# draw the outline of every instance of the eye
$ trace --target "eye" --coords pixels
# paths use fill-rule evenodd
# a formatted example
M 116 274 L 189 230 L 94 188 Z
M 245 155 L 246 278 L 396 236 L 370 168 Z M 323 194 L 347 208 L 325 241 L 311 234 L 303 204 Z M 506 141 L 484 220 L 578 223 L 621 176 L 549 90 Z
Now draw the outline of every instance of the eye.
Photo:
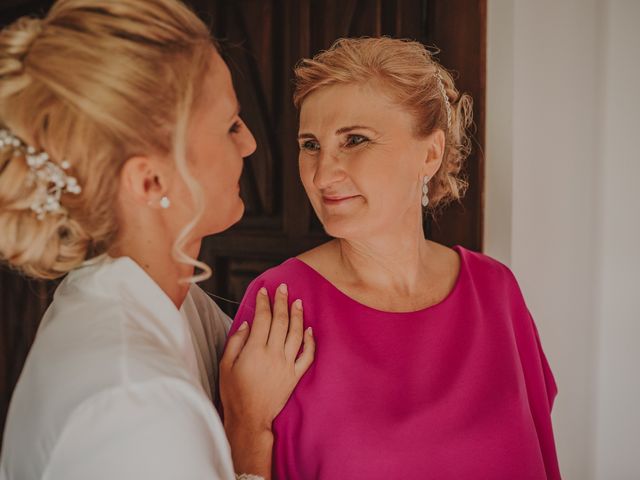
M 362 135 L 354 134 L 348 136 L 345 146 L 350 147 L 357 146 L 370 141 L 368 138 Z
M 301 150 L 310 151 L 316 151 L 320 149 L 320 147 L 319 143 L 315 140 L 306 140 L 300 144 L 300 148 Z
M 242 127 L 242 122 L 238 120 L 239 121 L 234 122 L 234 124 L 230 127 L 229 132 L 229 133 L 234 134 L 238 133 Z

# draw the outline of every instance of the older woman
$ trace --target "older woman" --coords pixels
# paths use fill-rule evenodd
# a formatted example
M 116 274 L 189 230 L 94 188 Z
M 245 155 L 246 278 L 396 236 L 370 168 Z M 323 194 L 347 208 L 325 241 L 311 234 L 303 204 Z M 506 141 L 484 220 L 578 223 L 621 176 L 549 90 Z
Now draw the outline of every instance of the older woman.
M 290 292 L 305 301 L 305 316 L 319 341 L 316 361 L 275 421 L 274 476 L 281 479 L 485 479 L 559 479 L 550 412 L 557 389 L 532 319 L 511 270 L 493 259 L 458 246 L 451 249 L 423 238 L 423 215 L 460 196 L 465 185 L 458 175 L 469 145 L 466 129 L 470 122 L 470 98 L 457 92 L 450 75 L 436 63 L 420 43 L 383 38 L 338 40 L 329 50 L 297 65 L 295 103 L 300 108 L 299 165 L 301 178 L 312 205 L 332 241 L 289 260 L 258 277 L 249 288 L 232 328 L 252 319 L 256 290 L 295 280 Z

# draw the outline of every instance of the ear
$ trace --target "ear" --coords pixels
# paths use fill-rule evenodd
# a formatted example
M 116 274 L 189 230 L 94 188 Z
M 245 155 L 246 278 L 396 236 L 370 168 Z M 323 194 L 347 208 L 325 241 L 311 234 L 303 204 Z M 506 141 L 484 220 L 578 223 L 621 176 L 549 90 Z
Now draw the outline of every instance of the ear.
M 444 132 L 440 129 L 436 129 L 427 139 L 427 153 L 424 166 L 423 175 L 427 175 L 431 179 L 438 170 L 442 164 L 446 141 Z
M 153 157 L 143 156 L 135 156 L 128 159 L 123 166 L 120 177 L 121 183 L 121 188 L 126 195 L 135 202 L 141 205 L 160 208 L 160 201 L 169 189 L 169 179 L 170 177 L 166 163 L 159 159 Z

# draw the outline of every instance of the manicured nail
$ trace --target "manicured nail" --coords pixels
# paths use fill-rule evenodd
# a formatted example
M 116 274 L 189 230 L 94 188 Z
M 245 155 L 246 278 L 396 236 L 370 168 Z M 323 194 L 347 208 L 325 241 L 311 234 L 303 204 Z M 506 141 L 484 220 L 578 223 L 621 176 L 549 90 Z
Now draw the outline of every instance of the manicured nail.
M 309 336 L 313 337 L 313 332 L 312 327 L 308 327 L 306 330 Z
M 263 288 L 260 288 L 259 293 L 263 295 L 267 295 L 267 289 L 265 287 L 261 287 Z
M 287 294 L 287 285 L 283 283 L 278 288 L 279 291 L 283 294 Z
M 247 321 L 243 321 L 238 329 L 238 331 L 242 331 L 248 328 L 248 324 Z
M 296 309 L 301 310 L 303 309 L 302 302 L 302 300 L 300 299 L 298 299 L 293 302 L 293 305 Z

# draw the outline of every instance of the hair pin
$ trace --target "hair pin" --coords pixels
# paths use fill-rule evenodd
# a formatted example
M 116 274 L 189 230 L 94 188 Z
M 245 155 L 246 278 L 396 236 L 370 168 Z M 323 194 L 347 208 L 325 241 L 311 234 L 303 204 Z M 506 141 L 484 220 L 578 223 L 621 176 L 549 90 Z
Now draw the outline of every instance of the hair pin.
M 81 189 L 75 177 L 67 175 L 66 171 L 70 168 L 69 162 L 65 160 L 58 164 L 52 161 L 46 151 L 39 151 L 24 142 L 7 129 L 0 129 L 0 150 L 12 147 L 14 156 L 23 155 L 27 164 L 31 171 L 30 180 L 36 187 L 36 192 L 30 207 L 40 221 L 48 214 L 64 212 L 60 202 L 62 195 L 66 193 L 77 195 L 81 193 Z

